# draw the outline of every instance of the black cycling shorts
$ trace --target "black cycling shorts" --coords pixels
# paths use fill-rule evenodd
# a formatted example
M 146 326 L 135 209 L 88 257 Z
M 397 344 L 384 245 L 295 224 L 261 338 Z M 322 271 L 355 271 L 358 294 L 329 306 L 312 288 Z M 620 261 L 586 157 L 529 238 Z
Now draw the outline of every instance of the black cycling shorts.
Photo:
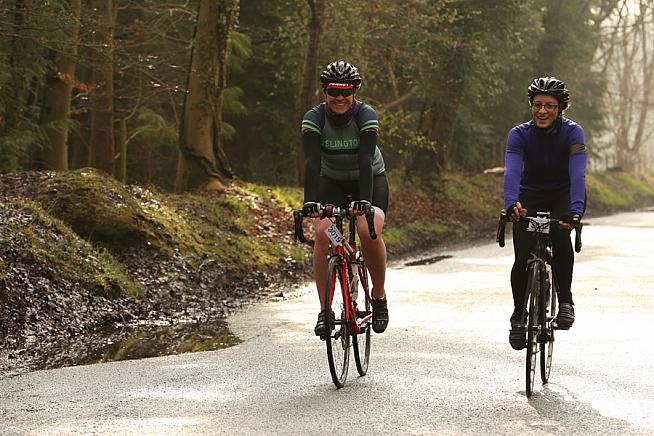
M 359 180 L 347 181 L 338 181 L 328 177 L 321 176 L 319 181 L 318 196 L 318 201 L 323 204 L 332 204 L 339 207 L 347 207 L 351 201 L 360 200 L 359 193 Z M 388 206 L 389 196 L 389 191 L 387 178 L 385 172 L 373 177 L 373 184 L 372 205 L 378 207 L 386 214 Z M 348 200 L 348 194 L 352 197 Z

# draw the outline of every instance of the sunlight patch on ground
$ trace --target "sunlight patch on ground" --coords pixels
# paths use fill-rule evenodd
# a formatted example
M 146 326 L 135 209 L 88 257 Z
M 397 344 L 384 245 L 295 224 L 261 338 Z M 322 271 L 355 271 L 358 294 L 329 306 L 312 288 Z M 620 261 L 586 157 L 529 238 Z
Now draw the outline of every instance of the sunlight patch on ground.
M 195 428 L 206 428 L 206 419 L 201 419 L 190 417 L 164 418 L 132 418 L 110 419 L 103 423 L 101 419 L 94 419 L 86 424 L 82 422 L 76 421 L 69 424 L 56 424 L 47 428 L 39 428 L 38 433 L 42 435 L 85 434 L 94 434 L 98 433 L 107 434 L 137 434 L 141 435 L 180 434 L 188 434 Z
M 128 398 L 137 399 L 175 400 L 207 402 L 223 401 L 232 398 L 234 395 L 233 388 L 228 386 L 220 386 L 215 384 L 200 388 L 165 388 L 140 389 L 127 394 Z

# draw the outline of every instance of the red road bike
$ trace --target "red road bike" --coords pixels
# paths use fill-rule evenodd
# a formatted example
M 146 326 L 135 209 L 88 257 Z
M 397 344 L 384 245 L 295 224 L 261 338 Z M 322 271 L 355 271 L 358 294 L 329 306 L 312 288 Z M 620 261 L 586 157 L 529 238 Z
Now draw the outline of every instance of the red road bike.
M 326 232 L 330 240 L 324 307 L 330 309 L 334 316 L 327 316 L 327 331 L 329 335 L 320 339 L 325 340 L 331 377 L 335 385 L 339 388 L 343 387 L 347 378 L 349 365 L 350 348 L 354 349 L 354 357 L 358 373 L 362 376 L 366 375 L 369 363 L 372 316 L 371 304 L 372 300 L 368 274 L 362 253 L 357 249 L 356 238 L 356 216 L 351 215 L 346 208 L 339 208 L 332 205 L 324 205 L 320 212 L 320 218 L 328 218 L 333 222 Z M 296 241 L 307 242 L 303 231 L 302 222 L 305 217 L 301 210 L 293 211 Z M 374 227 L 374 210 L 371 206 L 364 213 L 372 239 L 377 237 Z M 343 237 L 343 223 L 348 220 L 349 238 Z

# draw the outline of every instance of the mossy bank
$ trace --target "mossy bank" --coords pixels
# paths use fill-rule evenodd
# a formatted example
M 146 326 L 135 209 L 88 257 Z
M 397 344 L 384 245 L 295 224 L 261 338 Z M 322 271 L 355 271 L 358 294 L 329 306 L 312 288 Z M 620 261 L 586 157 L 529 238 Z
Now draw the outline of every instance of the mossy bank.
M 239 341 L 224 330 L 220 321 L 231 311 L 257 300 L 283 297 L 282 287 L 308 279 L 310 271 L 310 249 L 293 242 L 291 211 L 301 205 L 301 189 L 234 183 L 223 193 L 207 192 L 182 195 L 166 194 L 150 188 L 122 184 L 94 170 L 85 169 L 63 173 L 37 172 L 0 175 L 0 334 L 3 340 L 0 356 L 0 371 L 51 367 L 87 362 L 153 355 L 158 353 L 204 350 Z M 502 196 L 502 176 L 497 174 L 475 175 L 453 174 L 420 183 L 391 174 L 391 202 L 384 236 L 391 261 L 445 244 L 456 244 L 484 238 L 492 240 Z M 603 173 L 588 175 L 589 215 L 604 214 L 654 204 L 654 176 L 645 174 Z M 137 325 L 147 325 L 150 337 L 166 338 L 161 345 L 133 339 L 145 333 L 132 330 Z M 191 326 L 170 337 L 160 330 L 161 325 Z M 120 347 L 114 339 L 102 341 L 120 325 Z M 81 354 L 92 358 L 78 359 Z

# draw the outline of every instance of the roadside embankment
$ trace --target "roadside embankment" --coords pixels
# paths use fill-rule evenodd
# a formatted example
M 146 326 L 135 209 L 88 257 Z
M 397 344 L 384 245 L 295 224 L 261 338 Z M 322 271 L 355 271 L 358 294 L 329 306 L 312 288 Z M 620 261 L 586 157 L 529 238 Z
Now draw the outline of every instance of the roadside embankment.
M 310 248 L 293 242 L 291 210 L 300 206 L 302 191 L 297 188 L 269 187 L 235 182 L 224 193 L 164 194 L 152 188 L 121 184 L 91 168 L 63 173 L 35 172 L 0 175 L 0 373 L 173 353 L 210 350 L 238 342 L 220 322 L 230 312 L 258 300 L 284 297 L 280 285 L 302 282 L 310 276 Z M 391 199 L 385 235 L 390 261 L 440 246 L 494 237 L 498 211 L 502 204 L 502 175 L 477 175 L 451 174 L 420 183 L 391 173 Z M 588 175 L 588 215 L 608 214 L 654 204 L 654 174 L 601 173 Z

